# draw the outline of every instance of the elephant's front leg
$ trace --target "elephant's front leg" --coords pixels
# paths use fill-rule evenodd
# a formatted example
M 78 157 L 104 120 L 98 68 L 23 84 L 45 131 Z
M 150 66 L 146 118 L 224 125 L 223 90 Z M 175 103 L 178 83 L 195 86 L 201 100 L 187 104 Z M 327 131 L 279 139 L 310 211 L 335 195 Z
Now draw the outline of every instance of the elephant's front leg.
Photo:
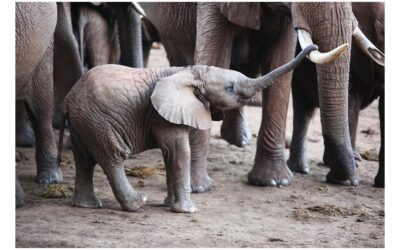
M 189 129 L 186 127 L 169 123 L 164 120 L 160 120 L 153 128 L 154 138 L 161 149 L 163 153 L 167 174 L 168 196 L 165 201 L 166 203 L 170 203 L 171 211 L 176 212 L 192 213 L 197 211 L 197 209 L 190 199 L 191 186 L 190 185 L 190 165 L 191 153 L 189 141 Z
M 195 59 L 195 64 L 211 65 L 223 68 L 229 68 L 230 66 L 235 27 L 223 16 L 218 8 L 214 4 L 206 3 L 198 3 L 197 14 L 197 32 L 196 36 Z M 242 147 L 250 143 L 251 139 L 251 134 L 250 129 L 245 119 L 244 108 L 241 108 L 227 111 L 221 128 L 221 137 L 229 143 L 237 146 Z
M 268 186 L 288 186 L 293 177 L 293 174 L 286 165 L 284 152 L 285 144 L 284 140 L 286 123 L 287 112 L 291 87 L 291 83 L 292 73 L 288 73 L 277 80 L 278 82 L 267 89 L 263 90 L 262 122 L 259 133 L 257 143 L 257 148 L 254 166 L 248 175 L 249 183 L 253 185 Z M 265 56 L 270 59 L 262 65 L 264 69 L 270 70 L 286 63 L 294 58 L 296 37 L 294 33 L 292 24 L 281 27 L 281 32 L 276 40 L 269 41 L 271 48 Z
M 191 166 L 190 170 L 191 174 L 191 189 L 193 193 L 201 192 L 205 192 L 211 189 L 211 179 L 207 173 L 207 159 L 210 140 L 210 130 L 205 131 L 196 129 L 191 129 L 189 135 L 190 146 L 191 154 Z

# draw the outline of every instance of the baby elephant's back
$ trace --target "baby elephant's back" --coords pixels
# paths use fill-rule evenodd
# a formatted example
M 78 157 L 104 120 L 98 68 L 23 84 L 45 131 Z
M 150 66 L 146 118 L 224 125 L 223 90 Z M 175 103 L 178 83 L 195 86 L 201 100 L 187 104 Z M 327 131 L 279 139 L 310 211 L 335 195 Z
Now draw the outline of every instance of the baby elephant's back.
M 136 127 L 140 120 L 143 120 L 146 108 L 150 103 L 151 87 L 152 85 L 147 82 L 151 79 L 149 70 L 143 69 L 135 69 L 117 65 L 103 65 L 94 68 L 86 73 L 75 85 L 66 98 L 64 112 L 68 112 L 68 117 L 71 132 L 80 137 L 83 142 L 91 141 L 93 143 L 84 146 L 89 147 L 89 151 L 99 151 L 99 148 L 91 150 L 90 145 L 95 144 L 104 146 L 104 150 L 100 149 L 104 154 L 112 148 L 113 154 L 133 145 L 126 145 L 126 143 L 130 144 L 131 139 L 137 137 L 137 132 L 141 129 Z
M 102 65 L 92 69 L 82 76 L 69 93 L 65 101 L 68 112 L 71 113 L 76 108 L 82 111 L 90 111 L 94 112 L 98 109 L 103 111 L 116 112 L 121 115 L 125 113 L 128 105 L 132 108 L 144 105 L 150 101 L 151 90 L 150 77 L 150 71 L 146 69 L 135 69 L 118 65 Z

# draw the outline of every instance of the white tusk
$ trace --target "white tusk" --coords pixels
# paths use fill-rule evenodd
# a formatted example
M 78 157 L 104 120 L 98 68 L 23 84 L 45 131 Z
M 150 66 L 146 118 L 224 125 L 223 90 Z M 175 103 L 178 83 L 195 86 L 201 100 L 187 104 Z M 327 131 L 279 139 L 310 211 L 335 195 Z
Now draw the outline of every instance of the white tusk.
M 309 60 L 317 64 L 325 64 L 330 62 L 336 59 L 342 55 L 348 48 L 349 44 L 346 43 L 341 45 L 334 49 L 328 52 L 323 53 L 316 50 L 311 52 L 307 57 Z M 303 49 L 312 44 L 314 44 L 311 38 L 311 36 L 309 32 L 303 29 L 297 29 L 298 37 L 299 42 L 302 49 Z
M 355 41 L 362 51 L 367 55 L 373 60 L 380 65 L 385 66 L 385 55 L 377 48 L 371 42 L 363 33 L 357 26 L 353 33 L 353 37 Z
M 143 17 L 147 17 L 145 12 L 139 4 L 140 3 L 138 3 L 134 1 L 133 0 L 132 4 L 135 10 Z

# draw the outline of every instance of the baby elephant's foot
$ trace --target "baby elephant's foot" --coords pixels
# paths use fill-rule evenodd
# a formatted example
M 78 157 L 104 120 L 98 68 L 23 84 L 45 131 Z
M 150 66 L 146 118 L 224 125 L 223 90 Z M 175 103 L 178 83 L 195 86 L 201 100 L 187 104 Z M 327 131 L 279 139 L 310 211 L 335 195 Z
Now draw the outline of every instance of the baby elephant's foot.
M 92 195 L 79 195 L 75 194 L 72 203 L 72 205 L 75 206 L 89 208 L 100 208 L 102 207 L 102 203 L 100 199 L 97 198 L 94 194 Z
M 146 203 L 146 201 L 148 197 L 145 193 L 138 192 L 134 192 L 136 193 L 130 197 L 131 198 L 126 199 L 122 202 L 120 202 L 122 209 L 123 210 L 129 212 L 133 212 L 137 210 Z
M 197 209 L 193 203 L 189 200 L 190 201 L 180 201 L 176 202 L 171 205 L 171 210 L 172 212 L 181 213 L 196 213 L 197 211 Z
M 304 174 L 308 174 L 310 170 L 310 166 L 304 161 L 295 161 L 290 158 L 289 158 L 287 162 L 288 167 L 293 171 Z
M 60 168 L 56 167 L 51 167 L 53 168 L 46 167 L 48 168 L 39 168 L 36 176 L 34 180 L 35 180 L 35 182 L 40 184 L 44 184 L 61 183 L 63 180 L 63 176 L 61 172 Z
M 206 174 L 200 177 L 198 175 L 197 178 L 192 178 L 191 181 L 191 192 L 194 193 L 201 193 L 209 191 L 211 189 L 212 181 L 210 177 Z
M 168 195 L 164 200 L 164 205 L 170 207 L 171 207 L 174 202 L 174 196 L 172 196 Z

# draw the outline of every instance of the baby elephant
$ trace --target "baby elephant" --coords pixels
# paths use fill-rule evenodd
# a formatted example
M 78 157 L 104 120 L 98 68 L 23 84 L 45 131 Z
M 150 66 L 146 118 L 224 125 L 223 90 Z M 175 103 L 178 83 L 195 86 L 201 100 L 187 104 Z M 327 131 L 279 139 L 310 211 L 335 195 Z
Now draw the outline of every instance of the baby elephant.
M 100 165 L 107 176 L 113 191 L 123 210 L 128 211 L 135 211 L 145 203 L 147 196 L 134 190 L 125 175 L 123 161 L 132 155 L 153 148 L 161 148 L 166 166 L 168 193 L 165 203 L 170 206 L 173 212 L 197 212 L 196 208 L 190 199 L 191 184 L 190 179 L 191 164 L 196 160 L 196 150 L 192 150 L 191 132 L 210 129 L 212 117 L 221 117 L 221 111 L 236 108 L 252 101 L 258 89 L 268 87 L 279 77 L 293 69 L 311 51 L 317 48 L 312 45 L 299 54 L 295 59 L 264 76 L 255 79 L 251 79 L 236 71 L 201 65 L 196 66 L 149 69 L 137 69 L 115 65 L 106 65 L 95 67 L 82 76 L 66 97 L 63 115 L 64 119 L 68 119 L 76 168 L 75 191 L 73 201 L 74 206 L 91 207 L 101 207 L 101 201 L 95 196 L 93 188 L 93 173 L 96 162 Z M 63 127 L 60 128 L 59 159 L 61 155 Z

